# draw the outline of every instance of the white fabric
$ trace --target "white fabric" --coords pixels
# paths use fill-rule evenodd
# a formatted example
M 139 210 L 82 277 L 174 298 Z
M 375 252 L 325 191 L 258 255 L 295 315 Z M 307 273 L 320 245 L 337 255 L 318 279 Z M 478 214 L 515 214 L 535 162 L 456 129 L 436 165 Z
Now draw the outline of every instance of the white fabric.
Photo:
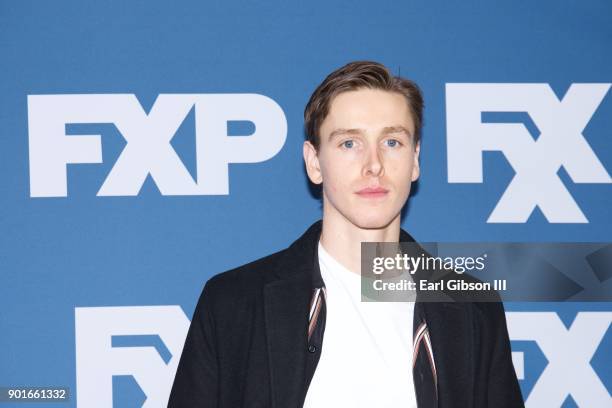
M 414 308 L 414 302 L 361 302 L 360 276 L 348 270 L 328 254 L 320 243 L 318 250 L 320 268 L 327 294 L 326 303 L 327 311 L 321 356 L 306 396 L 304 407 L 309 408 L 333 407 L 370 408 L 376 407 L 417 408 L 412 375 L 412 332 Z

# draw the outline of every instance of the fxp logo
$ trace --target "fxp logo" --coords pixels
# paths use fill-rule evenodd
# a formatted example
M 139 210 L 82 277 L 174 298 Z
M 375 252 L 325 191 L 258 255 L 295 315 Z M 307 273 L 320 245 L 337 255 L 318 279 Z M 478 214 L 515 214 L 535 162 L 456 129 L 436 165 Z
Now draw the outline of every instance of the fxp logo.
M 525 223 L 537 205 L 550 223 L 588 223 L 587 219 L 557 173 L 562 165 L 574 183 L 612 183 L 612 179 L 582 133 L 610 88 L 610 84 L 572 84 L 560 101 L 548 84 L 500 84 L 448 83 L 446 89 L 448 168 L 448 183 L 483 183 L 483 151 L 501 151 L 516 173 L 488 218 L 488 223 Z M 519 112 L 527 113 L 540 132 L 536 140 L 522 123 L 483 123 L 483 114 Z
M 99 190 L 97 196 L 136 196 L 149 174 L 163 195 L 229 195 L 228 167 L 230 163 L 252 163 L 264 161 L 276 155 L 284 144 L 287 133 L 287 122 L 283 111 L 277 103 L 266 96 L 255 94 L 165 94 L 159 95 L 150 111 L 146 113 L 134 94 L 91 94 L 87 95 L 28 95 L 29 152 L 30 160 L 30 196 L 35 197 L 67 197 L 67 165 L 79 163 L 102 163 L 101 135 L 66 135 L 66 125 L 111 123 L 115 125 L 127 143 Z M 195 181 L 172 146 L 170 141 L 192 108 L 195 112 L 195 119 L 197 176 Z M 251 135 L 229 136 L 227 128 L 230 121 L 245 121 L 254 124 L 255 130 Z

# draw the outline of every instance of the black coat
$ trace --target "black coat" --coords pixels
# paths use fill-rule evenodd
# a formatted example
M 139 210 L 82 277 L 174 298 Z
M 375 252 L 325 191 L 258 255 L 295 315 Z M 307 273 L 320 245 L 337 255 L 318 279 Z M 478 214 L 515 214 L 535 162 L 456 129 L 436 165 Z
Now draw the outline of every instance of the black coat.
M 307 335 L 309 306 L 313 289 L 322 285 L 317 254 L 317 246 L 321 231 L 321 220 L 313 225 L 287 249 L 211 278 L 206 284 L 196 307 L 175 378 L 168 407 L 216 407 L 223 408 L 260 407 L 289 408 L 302 406 L 320 354 L 320 345 L 308 340 Z M 415 360 L 414 382 L 419 408 L 439 407 L 446 408 L 492 407 L 497 408 L 523 407 L 521 393 L 512 363 L 504 310 L 501 302 L 421 302 L 416 299 L 414 318 L 414 329 L 425 321 L 433 350 L 434 362 L 429 363 L 426 353 L 420 351 Z M 414 241 L 403 229 L 400 241 Z

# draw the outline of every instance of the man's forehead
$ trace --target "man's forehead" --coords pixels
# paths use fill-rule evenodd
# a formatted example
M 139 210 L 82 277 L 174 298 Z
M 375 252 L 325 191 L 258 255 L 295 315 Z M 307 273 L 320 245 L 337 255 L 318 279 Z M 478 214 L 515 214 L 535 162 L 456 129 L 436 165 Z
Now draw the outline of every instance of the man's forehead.
M 412 116 L 408 102 L 404 96 L 398 93 L 389 91 L 373 89 L 361 89 L 357 90 L 343 92 L 335 96 L 330 102 L 328 113 L 323 122 L 333 122 L 333 128 L 357 129 L 365 126 L 358 126 L 362 121 L 369 125 L 375 122 L 380 122 L 381 127 L 403 126 L 408 129 L 413 128 L 414 125 Z

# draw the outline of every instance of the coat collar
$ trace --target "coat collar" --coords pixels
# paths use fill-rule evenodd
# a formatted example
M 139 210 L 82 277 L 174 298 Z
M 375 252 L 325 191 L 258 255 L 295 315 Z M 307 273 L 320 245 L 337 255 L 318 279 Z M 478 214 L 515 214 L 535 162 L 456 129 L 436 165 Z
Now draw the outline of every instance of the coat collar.
M 319 220 L 314 223 L 295 241 L 288 247 L 281 262 L 282 267 L 277 270 L 275 276 L 279 279 L 289 279 L 305 275 L 311 277 L 312 287 L 319 287 L 323 286 L 323 282 L 319 266 L 318 257 L 318 245 L 322 229 L 322 220 Z M 415 242 L 414 238 L 404 230 L 400 228 L 400 242 Z

